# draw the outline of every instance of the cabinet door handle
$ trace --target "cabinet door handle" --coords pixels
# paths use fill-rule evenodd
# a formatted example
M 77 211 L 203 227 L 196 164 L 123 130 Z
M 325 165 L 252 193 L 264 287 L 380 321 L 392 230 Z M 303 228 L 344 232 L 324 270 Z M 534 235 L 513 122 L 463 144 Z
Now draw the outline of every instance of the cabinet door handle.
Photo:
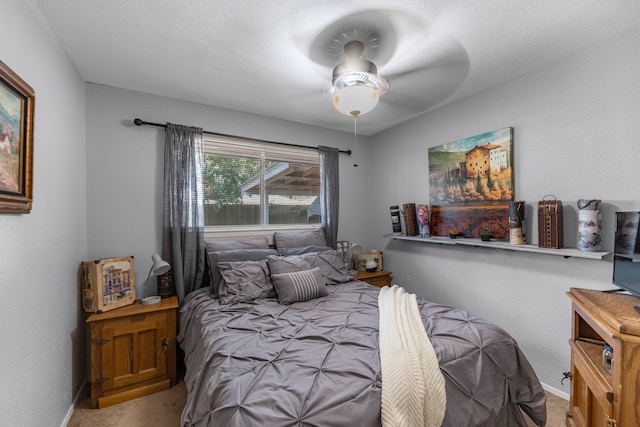
M 166 349 L 169 343 L 169 338 L 166 338 L 162 340 L 162 345 L 166 351 Z
M 617 425 L 616 420 L 611 418 L 607 415 L 605 415 L 605 422 L 607 427 L 617 427 Z

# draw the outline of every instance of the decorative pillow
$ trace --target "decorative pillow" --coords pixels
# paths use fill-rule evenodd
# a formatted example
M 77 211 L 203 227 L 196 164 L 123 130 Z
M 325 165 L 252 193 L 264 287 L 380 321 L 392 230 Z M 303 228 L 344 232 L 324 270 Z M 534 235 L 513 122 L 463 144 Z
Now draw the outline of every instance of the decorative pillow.
M 207 252 L 214 252 L 227 250 L 244 249 L 270 249 L 267 237 L 259 237 L 250 239 L 227 241 L 205 241 Z
M 213 252 L 208 252 L 211 279 L 210 287 L 210 291 L 213 296 L 218 296 L 218 291 L 222 277 L 218 266 L 220 262 L 258 261 L 265 259 L 270 255 L 276 255 L 277 253 L 275 249 L 236 249 L 234 250 L 229 250 Z
M 295 255 L 291 256 L 284 257 L 278 256 L 268 256 L 268 265 L 271 275 L 276 274 L 286 273 L 299 271 L 304 270 L 309 270 L 312 268 L 308 261 L 299 255 Z
M 314 269 L 287 273 L 272 274 L 271 278 L 278 297 L 279 302 L 283 304 L 290 304 L 296 302 L 302 302 L 328 295 L 328 291 L 321 273 L 318 268 L 312 268 Z
M 269 272 L 266 259 L 258 261 L 220 262 L 218 265 L 222 278 L 218 292 L 221 303 L 226 304 L 241 302 L 246 302 L 275 296 L 275 292 L 269 276 Z
M 295 248 L 307 246 L 327 246 L 325 234 L 323 226 L 318 228 L 318 229 L 311 231 L 295 233 L 275 232 L 273 237 L 274 239 L 274 244 L 277 249 L 286 248 Z
M 302 246 L 304 247 L 288 248 L 278 248 L 278 254 L 282 256 L 298 255 L 302 255 L 308 253 L 314 253 L 327 251 L 333 249 L 327 246 Z
M 338 252 L 334 250 L 329 250 L 318 253 L 308 253 L 300 256 L 310 264 L 311 268 L 318 267 L 325 279 L 327 285 L 334 285 L 351 281 L 356 279 L 348 274 L 348 270 Z

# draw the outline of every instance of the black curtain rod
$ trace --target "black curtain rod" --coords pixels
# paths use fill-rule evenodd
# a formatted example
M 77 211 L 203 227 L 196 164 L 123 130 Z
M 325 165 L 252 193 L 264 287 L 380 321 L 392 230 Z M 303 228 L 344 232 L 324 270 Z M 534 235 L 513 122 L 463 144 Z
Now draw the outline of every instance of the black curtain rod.
M 212 135 L 219 136 L 234 138 L 240 138 L 253 141 L 280 145 L 287 146 L 303 148 L 320 149 L 317 147 L 311 147 L 297 144 L 280 142 L 252 138 L 248 138 L 235 135 L 225 134 L 219 133 L 203 130 L 203 134 L 204 133 Z M 155 123 L 151 122 L 144 121 L 136 117 L 133 122 L 137 126 L 150 126 L 161 127 L 166 129 L 166 124 Z M 351 150 L 337 150 L 342 153 L 349 155 L 353 154 Z

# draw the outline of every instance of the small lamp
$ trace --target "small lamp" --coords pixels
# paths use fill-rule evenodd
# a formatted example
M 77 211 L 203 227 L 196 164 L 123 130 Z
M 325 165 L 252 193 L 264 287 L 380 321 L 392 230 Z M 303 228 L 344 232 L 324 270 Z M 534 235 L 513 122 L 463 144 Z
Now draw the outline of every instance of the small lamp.
M 148 288 L 151 276 L 159 276 L 164 274 L 168 272 L 171 268 L 170 264 L 166 261 L 161 258 L 159 254 L 155 254 L 151 257 L 153 262 L 151 267 L 147 278 L 145 284 L 145 296 L 142 300 L 142 304 L 147 305 L 155 304 L 160 302 L 161 298 L 160 296 L 148 296 Z

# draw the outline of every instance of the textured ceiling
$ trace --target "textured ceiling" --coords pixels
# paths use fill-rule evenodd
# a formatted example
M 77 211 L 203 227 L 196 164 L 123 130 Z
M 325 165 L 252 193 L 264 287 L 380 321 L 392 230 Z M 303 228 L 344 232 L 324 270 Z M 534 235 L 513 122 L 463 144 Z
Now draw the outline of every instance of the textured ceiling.
M 366 43 L 365 55 L 377 64 L 380 73 L 389 79 L 390 87 L 374 110 L 358 119 L 358 133 L 372 135 L 444 104 L 463 98 L 577 52 L 590 45 L 613 37 L 640 25 L 640 1 L 632 0 L 372 0 L 365 1 L 290 0 L 31 0 L 42 14 L 85 81 L 350 132 L 354 129 L 352 119 L 335 111 L 329 93 L 332 69 L 341 60 L 343 42 L 359 38 Z M 141 118 L 153 121 L 170 121 L 172 117 L 148 118 L 140 111 Z

